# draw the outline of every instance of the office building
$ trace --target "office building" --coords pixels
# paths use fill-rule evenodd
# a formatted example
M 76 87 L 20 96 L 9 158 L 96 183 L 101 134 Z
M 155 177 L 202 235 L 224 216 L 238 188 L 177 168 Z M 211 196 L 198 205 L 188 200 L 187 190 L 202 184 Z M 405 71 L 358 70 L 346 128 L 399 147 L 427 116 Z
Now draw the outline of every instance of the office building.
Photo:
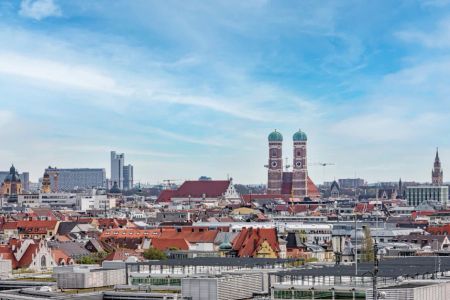
M 358 178 L 348 178 L 346 179 L 339 179 L 338 181 L 340 188 L 357 188 L 365 185 L 365 183 L 364 179 Z
M 129 164 L 123 167 L 123 179 L 124 177 L 123 188 L 125 190 L 129 190 L 133 188 L 134 181 L 133 166 Z
M 415 207 L 426 201 L 436 201 L 444 206 L 442 207 L 447 207 L 448 193 L 448 186 L 410 186 L 406 188 L 406 193 L 408 205 Z
M 55 192 L 66 191 L 70 191 L 76 189 L 89 189 L 95 187 L 105 187 L 106 181 L 106 176 L 105 169 L 101 168 L 80 168 L 62 169 L 49 167 L 45 171 L 49 176 L 50 181 L 51 185 L 51 191 Z
M 111 184 L 113 185 L 115 181 L 121 191 L 124 187 L 124 173 L 123 175 L 124 167 L 124 163 L 125 157 L 124 153 L 119 154 L 114 151 L 111 151 Z

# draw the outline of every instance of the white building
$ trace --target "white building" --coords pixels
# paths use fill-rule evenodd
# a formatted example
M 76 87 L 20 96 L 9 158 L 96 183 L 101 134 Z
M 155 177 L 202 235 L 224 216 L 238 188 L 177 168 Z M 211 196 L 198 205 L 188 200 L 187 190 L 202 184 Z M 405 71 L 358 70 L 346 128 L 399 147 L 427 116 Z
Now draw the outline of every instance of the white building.
M 104 191 L 100 190 L 92 189 L 88 194 L 78 195 L 77 202 L 78 209 L 82 211 L 93 210 L 109 210 L 116 207 L 116 198 L 112 197 L 108 197 L 108 196 Z
M 262 293 L 264 289 L 263 273 L 249 273 L 247 274 L 225 274 L 217 276 L 199 276 L 189 277 L 181 279 L 182 293 L 183 299 L 200 300 L 228 300 L 251 299 L 255 293 Z
M 127 283 L 126 282 L 125 268 L 117 269 L 106 269 L 90 266 L 66 266 L 62 267 L 58 267 L 54 268 L 54 276 L 56 279 L 58 288 L 65 289 L 81 289 L 98 287 L 113 286 Z
M 333 226 L 330 224 L 316 224 L 304 223 L 306 224 L 293 223 L 289 224 L 289 223 L 285 225 L 285 230 L 288 232 L 293 232 L 298 233 L 304 243 L 319 244 L 326 244 L 331 242 L 332 236 L 332 232 Z
M 75 193 L 69 193 L 60 192 L 58 193 L 44 193 L 28 194 L 24 194 L 18 195 L 18 205 L 31 208 L 43 207 L 60 208 L 74 208 L 77 203 L 77 198 Z
M 429 201 L 436 201 L 443 205 L 444 208 L 446 208 L 449 194 L 448 190 L 448 186 L 409 186 L 406 191 L 408 203 L 408 205 L 416 207 L 419 206 L 422 202 Z

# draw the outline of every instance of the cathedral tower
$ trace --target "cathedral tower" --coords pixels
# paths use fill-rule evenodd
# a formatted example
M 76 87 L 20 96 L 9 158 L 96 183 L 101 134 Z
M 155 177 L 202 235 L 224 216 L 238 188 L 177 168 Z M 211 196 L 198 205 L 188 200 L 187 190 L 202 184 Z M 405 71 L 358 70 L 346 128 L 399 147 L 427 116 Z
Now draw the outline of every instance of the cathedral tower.
M 269 148 L 269 158 L 268 165 L 265 166 L 268 168 L 268 173 L 267 194 L 274 194 L 279 195 L 281 194 L 282 180 L 283 173 L 282 156 L 282 144 L 283 138 L 281 134 L 275 130 L 269 134 L 268 138 Z
M 45 172 L 43 177 L 41 191 L 43 193 L 49 193 L 51 192 L 51 188 L 50 175 L 49 176 L 48 172 Z
M 434 166 L 432 172 L 432 184 L 435 185 L 443 185 L 443 172 L 441 168 L 441 164 L 438 152 L 438 150 L 437 148 L 435 157 Z
M 303 198 L 308 196 L 307 185 L 307 180 L 308 176 L 307 171 L 307 137 L 305 133 L 300 130 L 293 135 L 293 166 L 292 193 L 294 197 Z

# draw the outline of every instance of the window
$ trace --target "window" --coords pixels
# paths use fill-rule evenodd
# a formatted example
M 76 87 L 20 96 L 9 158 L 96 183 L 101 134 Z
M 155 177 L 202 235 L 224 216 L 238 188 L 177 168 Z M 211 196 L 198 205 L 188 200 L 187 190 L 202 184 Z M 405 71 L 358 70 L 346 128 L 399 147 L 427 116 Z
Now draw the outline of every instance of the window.
M 43 256 L 41 258 L 41 268 L 46 268 L 46 258 L 47 257 Z

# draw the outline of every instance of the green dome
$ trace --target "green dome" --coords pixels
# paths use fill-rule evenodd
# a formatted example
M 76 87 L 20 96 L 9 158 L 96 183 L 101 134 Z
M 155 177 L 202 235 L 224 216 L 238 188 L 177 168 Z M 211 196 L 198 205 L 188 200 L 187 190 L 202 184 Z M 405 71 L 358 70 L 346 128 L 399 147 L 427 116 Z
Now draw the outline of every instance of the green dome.
M 269 142 L 281 142 L 283 141 L 283 137 L 281 133 L 276 131 L 277 130 L 273 131 L 273 132 L 269 134 L 268 139 Z
M 296 132 L 293 136 L 293 141 L 307 141 L 307 137 L 305 133 L 300 130 Z

